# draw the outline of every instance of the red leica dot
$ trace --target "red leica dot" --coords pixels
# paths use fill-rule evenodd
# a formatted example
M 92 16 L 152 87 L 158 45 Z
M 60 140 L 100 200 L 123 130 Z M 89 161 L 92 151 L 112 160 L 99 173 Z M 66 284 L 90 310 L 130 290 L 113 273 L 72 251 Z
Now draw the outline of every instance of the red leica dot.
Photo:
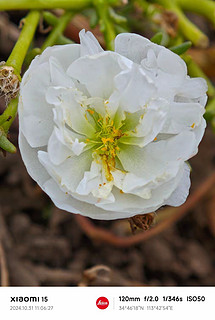
M 96 306 L 100 309 L 106 309 L 109 305 L 109 300 L 105 297 L 99 297 L 96 301 Z

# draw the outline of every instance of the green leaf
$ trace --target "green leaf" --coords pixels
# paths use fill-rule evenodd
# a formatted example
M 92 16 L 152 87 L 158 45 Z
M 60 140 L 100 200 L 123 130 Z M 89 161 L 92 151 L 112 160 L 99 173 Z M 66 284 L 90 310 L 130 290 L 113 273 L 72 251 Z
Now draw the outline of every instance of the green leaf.
M 161 32 L 159 32 L 155 34 L 150 40 L 155 43 L 159 45 L 161 44 L 163 37 L 163 33 Z
M 192 42 L 191 41 L 187 41 L 177 46 L 172 47 L 168 48 L 173 52 L 179 55 L 181 55 L 185 53 L 192 45 Z

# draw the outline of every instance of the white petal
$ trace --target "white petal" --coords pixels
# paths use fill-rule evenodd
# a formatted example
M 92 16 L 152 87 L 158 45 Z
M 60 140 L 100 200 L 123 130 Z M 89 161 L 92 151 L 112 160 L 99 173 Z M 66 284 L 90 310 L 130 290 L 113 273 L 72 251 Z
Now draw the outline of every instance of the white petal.
M 153 80 L 157 88 L 157 97 L 166 99 L 173 100 L 178 91 L 178 88 L 182 86 L 187 77 L 187 68 L 185 63 L 180 57 L 164 47 L 152 43 L 147 46 L 148 50 L 146 58 L 141 61 L 141 65 L 145 71 L 148 76 Z
M 65 71 L 61 65 L 56 58 L 52 57 L 49 58 L 50 74 L 52 86 L 70 87 L 74 87 L 74 84 L 72 80 L 65 72 Z
M 129 193 L 137 195 L 145 199 L 147 199 L 151 197 L 151 192 L 149 188 L 142 188 L 145 184 L 145 180 L 137 176 L 132 173 L 129 173 L 123 172 L 119 170 L 113 170 L 115 171 L 111 172 L 114 179 L 114 185 L 118 187 L 123 193 Z
M 44 167 L 39 161 L 37 155 L 38 149 L 32 149 L 27 142 L 21 131 L 19 137 L 19 146 L 22 157 L 26 167 L 29 174 L 38 184 L 50 197 L 57 207 L 66 211 L 74 213 L 79 213 L 91 217 L 91 218 L 108 220 L 122 218 L 126 215 L 124 213 L 110 212 L 106 211 L 96 207 L 95 205 L 91 205 L 83 201 L 79 201 L 75 199 L 69 194 L 60 189 L 59 185 L 52 179 L 50 179 L 50 175 Z
M 148 199 L 144 199 L 138 196 L 127 193 L 121 193 L 118 188 L 113 188 L 112 192 L 116 200 L 112 203 L 106 204 L 96 204 L 96 206 L 100 207 L 105 210 L 122 212 L 126 213 L 130 216 L 137 214 L 143 214 L 155 211 L 160 207 L 165 204 L 166 201 L 170 196 L 179 184 L 179 182 L 181 179 L 184 171 L 182 167 L 178 172 L 176 176 L 152 190 L 151 197 Z
M 184 78 L 187 73 L 186 63 L 177 55 L 172 52 L 164 47 L 151 42 L 147 39 L 137 34 L 124 33 L 117 36 L 115 40 L 115 51 L 123 55 L 136 63 L 140 64 L 142 60 L 147 58 L 147 62 L 143 62 L 144 70 L 146 65 L 150 68 L 158 68 L 167 74 L 172 75 L 172 77 L 176 75 L 180 75 Z M 154 53 L 153 55 L 152 50 Z
M 156 89 L 151 79 L 147 77 L 143 69 L 136 65 L 133 65 L 133 67 L 122 72 L 118 74 L 115 78 L 115 86 L 118 92 L 119 98 L 119 104 L 125 111 L 130 112 L 135 112 L 141 109 L 145 105 L 149 102 L 149 100 L 155 96 Z
M 185 162 L 184 166 L 184 170 L 183 175 L 177 187 L 168 199 L 167 198 L 166 204 L 172 206 L 179 206 L 183 204 L 186 200 L 189 193 L 190 185 L 190 169 L 189 167 Z
M 157 61 L 157 63 L 159 68 L 166 73 L 173 75 L 181 75 L 184 77 L 186 76 L 187 72 L 187 68 L 186 64 L 183 59 L 180 58 L 179 55 L 176 54 L 171 51 L 172 50 L 167 49 L 164 47 L 159 46 L 160 50 L 158 54 Z
M 81 195 L 87 195 L 93 191 L 94 190 L 99 188 L 99 184 L 101 184 L 101 175 L 100 173 L 101 169 L 100 165 L 93 161 L 91 165 L 90 171 L 85 172 L 84 175 L 83 179 L 80 182 L 76 190 L 77 193 Z
M 103 220 L 107 220 L 123 218 L 131 216 L 131 214 L 130 213 L 118 212 L 109 212 L 97 207 L 94 205 L 89 204 L 83 201 L 80 201 L 62 191 L 53 179 L 49 179 L 43 186 L 43 190 L 47 193 L 57 207 L 63 210 L 65 210 L 69 212 L 82 214 L 83 216 L 87 216 L 96 219 Z
M 50 87 L 47 91 L 46 96 L 47 102 L 54 104 L 62 109 L 63 109 L 63 116 L 65 123 L 69 126 L 75 131 L 80 134 L 83 134 L 89 137 L 94 135 L 95 129 L 90 123 L 87 119 L 86 115 L 86 111 L 81 104 L 83 98 L 77 90 L 67 88 L 57 87 Z
M 146 58 L 141 61 L 141 65 L 145 68 L 143 69 L 148 69 L 148 70 L 152 69 L 156 69 L 158 67 L 156 53 L 153 49 L 153 47 L 152 47 L 148 49 L 147 54 Z M 148 46 L 146 47 L 148 48 Z
M 201 120 L 201 124 L 200 122 L 199 126 L 194 127 L 193 132 L 195 134 L 196 142 L 196 148 L 197 148 L 199 144 L 203 137 L 205 130 L 207 124 L 205 119 L 203 117 Z
M 50 84 L 50 77 L 49 66 L 48 62 L 40 65 L 36 68 L 30 69 L 24 74 L 21 85 L 18 112 L 19 110 L 20 127 L 25 126 L 25 136 L 29 143 L 31 142 L 32 146 L 37 147 L 46 145 L 51 134 L 53 129 L 53 119 L 52 106 L 48 104 L 45 98 L 46 91 Z M 32 137 L 32 130 L 39 133 L 41 131 L 43 136 L 41 140 L 36 137 Z M 32 121 L 29 125 L 28 123 L 30 118 L 31 122 Z M 28 128 L 31 124 L 32 129 Z
M 86 145 L 86 144 L 82 142 L 78 142 L 80 141 L 76 138 L 74 142 L 72 144 L 72 151 L 73 151 L 75 155 L 79 156 L 82 152 L 84 148 Z
M 136 136 L 139 137 L 145 137 L 144 145 L 153 140 L 161 130 L 164 124 L 166 115 L 169 111 L 169 107 L 167 101 L 163 99 L 158 99 L 156 100 L 152 100 L 148 105 L 145 113 L 142 120 L 140 122 L 136 129 Z
M 21 124 L 22 131 L 31 147 L 35 148 L 36 147 L 44 146 L 47 144 L 47 140 L 48 136 L 53 128 L 53 123 L 51 123 L 50 119 L 44 119 L 37 117 L 33 115 L 31 115 L 23 117 L 22 122 L 22 126 Z
M 115 51 L 120 54 L 126 57 L 136 63 L 140 64 L 140 63 L 144 57 L 145 58 L 147 53 L 146 46 L 151 43 L 148 39 L 136 34 L 126 33 L 120 33 L 115 39 Z
M 92 154 L 91 150 L 83 152 L 80 156 L 75 156 L 68 158 L 62 163 L 59 165 L 54 165 L 50 160 L 49 156 L 47 152 L 39 151 L 38 156 L 40 162 L 46 169 L 52 178 L 62 187 L 66 187 L 69 192 L 74 192 L 83 177 L 85 171 L 89 170 L 92 159 Z
M 49 61 L 50 57 L 55 57 L 64 69 L 66 71 L 68 67 L 69 67 L 71 63 L 80 57 L 80 45 L 78 44 L 68 44 L 66 45 L 57 45 L 50 47 L 46 48 L 41 55 L 37 56 L 32 62 L 29 68 L 36 67 L 39 65 Z
M 58 165 L 68 157 L 74 155 L 80 155 L 84 149 L 85 148 L 86 144 L 82 142 L 79 142 L 78 138 L 77 138 L 75 133 L 65 127 L 60 127 L 60 129 L 56 127 L 55 127 L 51 137 L 50 136 L 48 147 L 49 156 L 51 157 L 51 152 L 55 158 L 54 162 L 53 163 Z M 56 153 L 56 158 L 55 156 Z
M 120 139 L 120 143 L 137 145 L 141 147 L 146 146 L 149 142 L 153 141 L 160 132 L 166 120 L 167 113 L 169 108 L 167 102 L 163 99 L 158 99 L 156 100 L 152 100 L 147 106 L 144 111 L 144 114 L 140 118 L 139 123 L 135 128 L 134 132 L 128 133 L 128 136 L 123 137 Z
M 72 78 L 76 79 L 85 85 L 92 97 L 98 97 L 108 99 L 113 91 L 114 87 L 114 77 L 122 70 L 122 66 L 120 65 L 120 61 L 123 58 L 113 52 L 104 52 L 99 54 L 91 56 L 85 56 L 77 60 L 69 67 L 67 72 Z
M 177 96 L 185 97 L 188 98 L 193 99 L 201 97 L 205 95 L 208 89 L 207 83 L 205 79 L 201 78 L 191 78 L 188 77 L 184 80 L 183 84 L 178 90 Z
M 199 125 L 202 119 L 202 117 L 205 111 L 204 107 L 202 106 L 198 103 L 188 103 L 172 102 L 169 111 L 168 115 L 166 119 L 166 123 L 161 131 L 163 133 L 169 133 L 174 134 L 182 132 L 184 130 L 190 130 L 194 128 Z
M 51 136 L 50 137 L 48 144 L 48 151 L 49 157 L 53 164 L 58 165 L 62 163 L 64 161 L 69 157 L 73 155 L 75 155 L 74 154 L 71 149 L 69 149 L 66 145 L 62 143 L 63 138 L 59 136 L 61 135 L 60 130 L 55 127 Z
M 79 194 L 83 195 L 87 195 L 90 193 L 92 193 L 94 197 L 101 199 L 107 199 L 110 195 L 112 189 L 113 183 L 112 181 L 110 182 L 106 179 L 101 162 L 97 159 L 92 162 L 90 170 L 84 173 L 84 176 L 77 188 L 76 191 Z
M 54 121 L 58 128 L 60 128 L 61 133 L 63 137 L 63 141 L 68 145 L 72 145 L 73 141 L 76 139 L 80 140 L 78 141 L 82 141 L 86 140 L 86 139 L 85 135 L 79 134 L 76 132 L 71 130 L 66 126 L 67 116 L 65 110 L 59 106 L 55 106 L 55 107 L 53 110 L 54 117 Z
M 85 32 L 85 29 L 82 29 L 79 33 L 81 48 L 81 56 L 89 55 L 93 55 L 98 53 L 103 52 L 103 50 L 98 41 L 90 31 Z
M 39 185 L 40 186 L 48 180 L 50 176 L 49 175 L 45 168 L 42 166 L 37 157 L 38 149 L 34 148 L 31 148 L 21 130 L 20 129 L 19 136 L 19 147 L 21 155 L 27 170 L 29 174 Z
M 195 141 L 195 137 L 194 133 L 190 132 L 184 132 L 167 140 L 150 143 L 146 147 L 142 149 L 138 147 L 126 145 L 119 145 L 120 149 L 117 154 L 125 170 L 145 179 L 145 183 L 158 179 L 166 179 L 170 176 L 177 172 L 178 168 L 182 161 L 189 159 L 193 154 L 195 150 L 196 146 Z
M 156 158 L 156 154 L 160 154 L 160 160 L 167 161 L 182 161 L 180 160 L 186 161 L 192 157 L 193 155 L 193 151 L 195 150 L 196 142 L 195 134 L 193 132 L 189 131 L 184 131 L 179 134 L 172 137 L 166 140 L 156 142 L 148 145 L 147 148 L 147 152 L 152 152 L 155 156 Z
M 36 165 L 30 168 L 29 172 L 36 181 L 40 184 L 43 189 L 51 198 L 55 205 L 62 209 L 70 212 L 77 213 L 91 217 L 91 218 L 107 220 L 129 217 L 135 214 L 146 213 L 151 212 L 157 209 L 163 203 L 156 204 L 151 207 L 147 206 L 148 201 L 131 195 L 121 194 L 116 188 L 114 191 L 114 196 L 116 200 L 114 204 L 110 205 L 101 204 L 105 209 L 105 210 L 96 206 L 88 204 L 83 201 L 79 201 L 75 199 L 69 194 L 67 194 L 62 190 L 60 188 L 53 179 L 47 180 L 47 174 L 43 167 L 37 160 Z M 24 161 L 30 165 L 35 163 L 36 155 L 35 157 L 36 150 L 31 149 L 25 142 L 25 138 L 21 134 L 19 138 L 20 140 L 21 149 L 24 156 Z M 112 210 L 114 206 L 116 208 L 112 211 L 105 211 L 108 210 Z M 116 211 L 118 207 L 122 211 Z M 28 156 L 32 153 L 32 157 Z M 37 178 L 40 174 L 40 179 Z M 159 189 L 158 195 L 160 191 Z

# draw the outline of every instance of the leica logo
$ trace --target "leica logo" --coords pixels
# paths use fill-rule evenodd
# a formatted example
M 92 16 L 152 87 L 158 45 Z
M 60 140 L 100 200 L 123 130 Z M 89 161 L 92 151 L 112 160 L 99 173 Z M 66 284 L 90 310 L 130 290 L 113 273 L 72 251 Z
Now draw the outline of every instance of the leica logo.
M 106 309 L 109 305 L 109 300 L 105 297 L 100 297 L 96 300 L 96 304 L 99 309 Z
M 108 302 L 100 300 L 99 300 L 97 304 L 98 305 L 108 305 Z

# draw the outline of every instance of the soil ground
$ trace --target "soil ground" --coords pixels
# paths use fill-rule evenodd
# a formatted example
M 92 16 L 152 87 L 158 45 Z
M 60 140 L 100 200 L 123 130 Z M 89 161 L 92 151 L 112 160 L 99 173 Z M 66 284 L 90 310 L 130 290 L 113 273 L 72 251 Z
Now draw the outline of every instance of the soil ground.
M 8 277 L 10 286 L 48 286 L 107 285 L 126 286 L 130 285 L 173 286 L 215 286 L 215 195 L 203 199 L 180 221 L 160 234 L 147 241 L 134 245 L 128 248 L 117 248 L 109 244 L 92 241 L 82 231 L 73 214 L 68 213 L 55 208 L 50 200 L 28 175 L 18 151 L 15 155 L 0 156 L 0 229 L 1 275 L 3 280 Z M 192 181 L 191 194 L 200 187 L 204 180 L 215 171 L 215 138 L 209 125 L 200 146 L 199 153 L 190 161 L 192 168 Z M 130 233 L 128 220 L 104 221 L 94 220 L 95 225 L 99 225 L 119 235 L 125 235 Z M 10 132 L 12 141 L 17 145 L 18 125 L 16 120 Z M 4 59 L 10 47 L 2 49 L 2 58 Z

